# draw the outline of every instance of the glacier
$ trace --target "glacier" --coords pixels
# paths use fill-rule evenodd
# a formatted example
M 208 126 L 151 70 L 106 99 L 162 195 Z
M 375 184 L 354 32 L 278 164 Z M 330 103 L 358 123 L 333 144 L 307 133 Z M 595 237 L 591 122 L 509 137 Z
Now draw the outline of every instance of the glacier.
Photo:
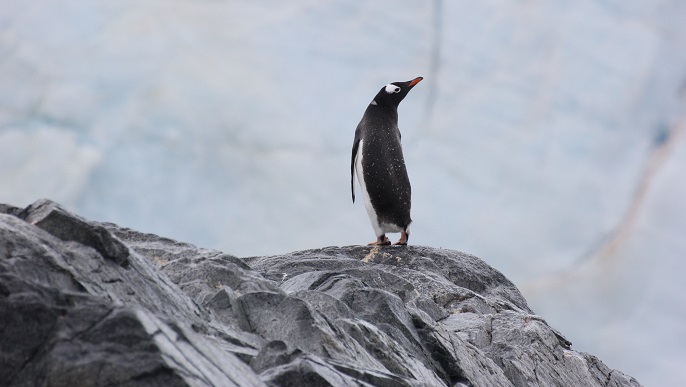
M 274 254 L 323 246 L 367 243 L 374 237 L 362 204 L 350 201 L 349 166 L 353 132 L 365 108 L 378 89 L 389 82 L 425 76 L 399 108 L 405 158 L 413 188 L 413 244 L 455 249 L 482 256 L 516 283 L 537 313 L 568 335 L 577 350 L 588 350 L 647 385 L 676 385 L 686 383 L 686 301 L 681 273 L 686 269 L 686 54 L 686 3 L 678 0 L 651 1 L 584 0 L 571 3 L 516 0 L 351 3 L 342 1 L 240 2 L 225 0 L 124 1 L 28 0 L 0 3 L 0 202 L 23 206 L 46 196 L 91 219 L 107 221 L 243 256 Z

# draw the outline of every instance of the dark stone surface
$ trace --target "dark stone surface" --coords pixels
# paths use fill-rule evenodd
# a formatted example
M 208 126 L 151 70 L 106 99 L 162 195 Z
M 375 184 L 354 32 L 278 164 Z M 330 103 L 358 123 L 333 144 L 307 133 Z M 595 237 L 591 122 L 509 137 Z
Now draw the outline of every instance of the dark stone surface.
M 419 246 L 397 247 L 330 247 L 276 256 L 241 258 L 109 224 L 88 221 L 69 212 L 49 200 L 41 200 L 24 209 L 0 204 L 0 385 L 100 386 L 104 385 L 283 386 L 509 386 L 640 386 L 636 380 L 607 366 L 591 355 L 574 351 L 566 339 L 530 310 L 518 289 L 499 272 L 477 258 L 463 253 Z

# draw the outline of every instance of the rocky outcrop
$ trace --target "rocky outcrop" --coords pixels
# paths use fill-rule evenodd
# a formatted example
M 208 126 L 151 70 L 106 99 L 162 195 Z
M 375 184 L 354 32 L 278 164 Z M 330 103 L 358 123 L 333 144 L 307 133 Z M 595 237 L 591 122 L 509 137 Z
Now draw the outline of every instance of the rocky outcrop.
M 385 386 L 640 386 L 636 380 L 606 366 L 594 356 L 571 349 L 571 343 L 530 310 L 517 288 L 497 271 L 476 257 L 458 252 L 417 246 L 399 247 L 330 247 L 277 256 L 241 258 L 109 224 L 85 220 L 44 199 L 24 209 L 0 204 L 0 385 L 37 386 L 161 385 L 234 386 L 284 385 Z

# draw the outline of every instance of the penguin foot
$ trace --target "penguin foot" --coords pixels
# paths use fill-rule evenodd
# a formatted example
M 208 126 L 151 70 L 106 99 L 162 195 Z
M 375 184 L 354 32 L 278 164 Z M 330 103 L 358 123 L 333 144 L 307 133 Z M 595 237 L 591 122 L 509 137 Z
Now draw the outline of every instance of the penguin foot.
M 369 243 L 368 242 L 368 246 L 375 245 L 390 245 L 391 243 L 389 239 L 384 235 L 383 235 L 379 237 L 378 237 L 376 241 Z
M 399 241 L 394 244 L 396 245 L 407 245 L 408 239 L 409 241 L 409 235 L 407 232 L 403 231 L 402 233 L 401 231 L 401 237 Z

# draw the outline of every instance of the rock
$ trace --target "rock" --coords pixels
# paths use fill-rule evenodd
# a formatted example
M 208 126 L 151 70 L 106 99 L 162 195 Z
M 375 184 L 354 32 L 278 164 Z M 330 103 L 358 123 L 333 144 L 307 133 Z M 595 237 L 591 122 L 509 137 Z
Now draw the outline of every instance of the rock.
M 330 247 L 276 256 L 241 258 L 109 224 L 84 220 L 46 199 L 22 209 L 0 204 L 0 385 L 133 385 L 252 386 L 259 385 L 366 386 L 511 386 L 640 386 L 635 379 L 609 367 L 591 355 L 574 351 L 567 339 L 531 311 L 521 293 L 502 274 L 475 257 L 460 252 L 417 246 L 397 247 Z
M 127 247 L 101 226 L 83 219 L 64 210 L 53 202 L 43 199 L 32 204 L 18 215 L 28 222 L 37 226 L 63 241 L 74 241 L 94 249 L 105 259 L 109 259 L 124 267 L 128 265 L 129 252 Z

